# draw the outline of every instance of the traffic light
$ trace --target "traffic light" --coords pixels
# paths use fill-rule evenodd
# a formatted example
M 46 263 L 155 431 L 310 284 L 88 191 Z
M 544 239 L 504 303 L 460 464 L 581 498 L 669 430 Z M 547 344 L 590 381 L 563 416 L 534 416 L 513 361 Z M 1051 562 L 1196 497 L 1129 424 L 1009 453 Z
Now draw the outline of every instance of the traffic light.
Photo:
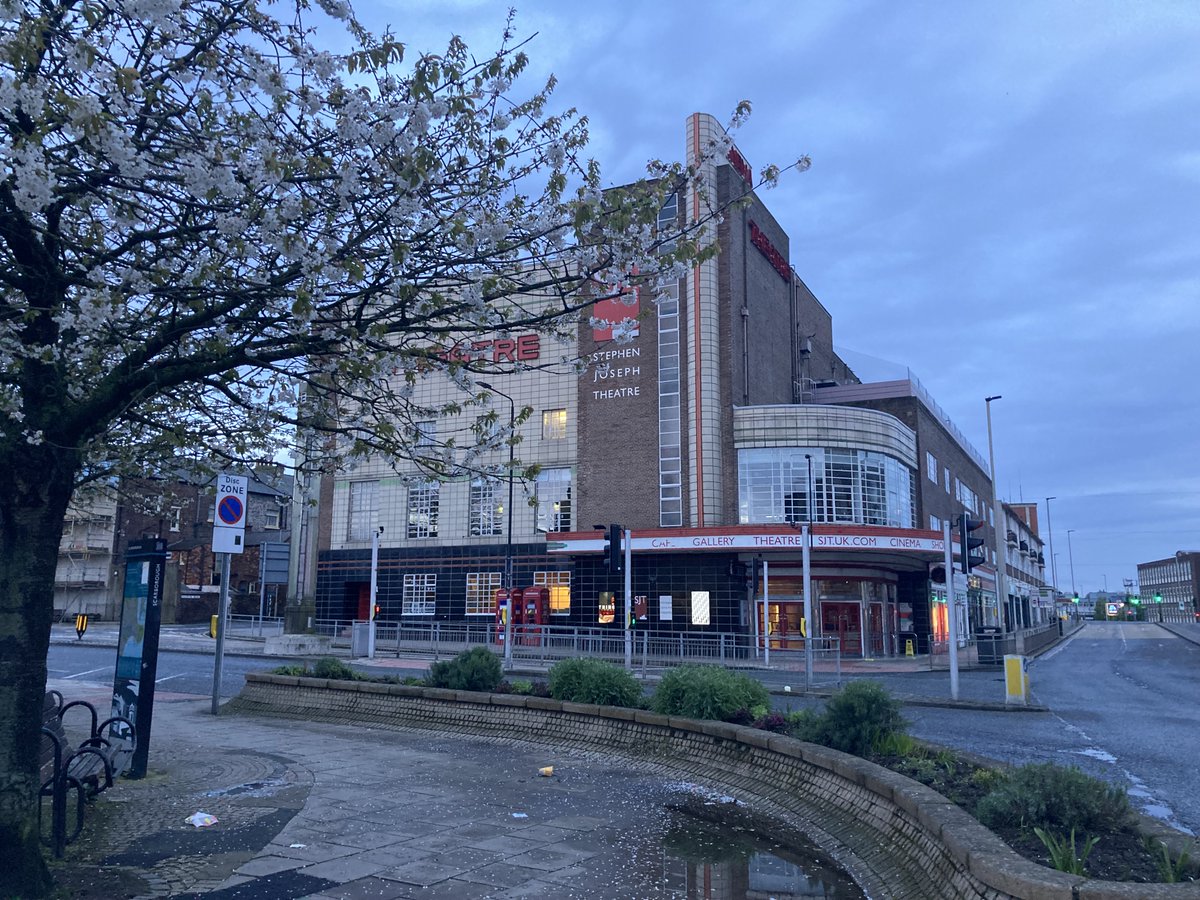
M 376 603 L 373 608 L 372 619 L 374 619 L 378 617 L 381 611 L 381 605 L 378 603 Z
M 1156 592 L 1154 595 L 1154 602 L 1159 605 L 1162 601 L 1162 597 L 1160 593 Z
M 1078 593 L 1074 593 L 1072 600 L 1073 603 L 1077 604 L 1081 601 L 1080 600 Z
M 608 569 L 611 575 L 619 575 L 623 569 L 622 536 L 623 530 L 622 525 L 613 523 L 608 526 Z
M 1135 606 L 1141 605 L 1141 598 L 1137 595 L 1133 595 L 1128 598 L 1130 603 Z
M 959 531 L 960 557 L 961 567 L 964 574 L 968 574 L 972 568 L 981 565 L 985 562 L 985 557 L 978 551 L 984 543 L 982 536 L 975 536 L 974 532 L 982 528 L 985 523 L 980 520 L 973 520 L 964 512 L 956 519 L 955 528 Z

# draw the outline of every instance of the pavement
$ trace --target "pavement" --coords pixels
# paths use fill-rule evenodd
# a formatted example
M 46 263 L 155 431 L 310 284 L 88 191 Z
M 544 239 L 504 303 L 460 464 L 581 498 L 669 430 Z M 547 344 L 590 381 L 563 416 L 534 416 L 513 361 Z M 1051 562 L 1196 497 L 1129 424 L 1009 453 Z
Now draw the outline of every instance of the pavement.
M 58 886 L 67 896 L 108 900 L 172 897 L 182 900 L 357 900 L 361 898 L 662 898 L 687 896 L 696 861 L 697 822 L 674 811 L 693 803 L 701 788 L 644 772 L 619 759 L 504 742 L 239 715 L 230 703 L 215 717 L 203 699 L 167 694 L 157 698 L 147 778 L 120 781 L 90 805 L 83 836 L 54 868 Z M 104 700 L 106 685 L 62 681 L 49 686 L 68 689 L 70 697 Z M 215 824 L 200 828 L 186 822 L 196 812 L 216 817 Z M 707 846 L 715 858 L 724 844 L 709 838 Z

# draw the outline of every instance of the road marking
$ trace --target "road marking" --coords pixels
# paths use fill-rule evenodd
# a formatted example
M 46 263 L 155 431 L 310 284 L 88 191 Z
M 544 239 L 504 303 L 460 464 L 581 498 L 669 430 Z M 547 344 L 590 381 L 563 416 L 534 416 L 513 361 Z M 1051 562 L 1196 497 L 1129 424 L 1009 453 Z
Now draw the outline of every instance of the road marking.
M 166 681 L 177 678 L 183 677 L 183 673 L 173 675 L 169 676 L 166 676 L 162 678 L 156 679 L 155 684 L 160 684 Z
M 91 670 L 70 675 L 64 676 L 63 677 L 68 679 L 79 678 L 87 675 L 96 673 L 98 672 L 110 670 L 112 667 L 101 667 Z

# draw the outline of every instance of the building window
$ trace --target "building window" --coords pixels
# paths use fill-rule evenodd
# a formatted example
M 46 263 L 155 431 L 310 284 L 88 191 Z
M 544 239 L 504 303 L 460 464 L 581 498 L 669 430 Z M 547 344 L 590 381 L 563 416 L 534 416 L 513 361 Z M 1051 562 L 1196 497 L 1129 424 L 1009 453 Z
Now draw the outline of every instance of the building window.
M 660 527 L 677 527 L 683 524 L 682 502 L 681 430 L 680 347 L 678 284 L 672 284 L 663 289 L 658 305 L 659 443 L 659 508 Z
M 466 592 L 465 615 L 495 615 L 495 591 L 501 587 L 502 581 L 502 573 L 482 572 L 484 573 L 466 573 Z
M 181 532 L 183 508 L 182 506 L 171 506 L 168 512 L 167 519 L 167 528 L 169 532 Z
M 901 528 L 915 528 L 915 488 L 913 471 L 898 460 L 872 451 L 810 448 L 761 448 L 738 451 L 739 524 L 826 522 L 840 522 Z
M 434 615 L 436 607 L 436 574 L 404 574 L 403 579 L 402 615 Z
M 498 500 L 497 483 L 488 479 L 478 478 L 471 481 L 469 497 L 469 516 L 468 531 L 471 536 L 489 536 L 502 534 L 502 515 Z
M 542 438 L 548 440 L 560 440 L 567 438 L 567 409 L 553 409 L 542 411 Z
M 437 537 L 440 490 L 440 483 L 432 480 L 409 486 L 408 493 L 407 516 L 407 538 L 426 538 Z
M 947 493 L 951 493 L 951 475 L 949 469 L 943 469 L 944 481 L 944 486 Z
M 416 446 L 421 448 L 430 447 L 435 443 L 437 434 L 437 423 L 434 421 L 420 421 L 415 423 L 416 437 Z
M 930 514 L 929 519 L 929 526 L 931 530 L 942 532 L 942 522 L 939 517 Z
M 567 468 L 552 468 L 543 470 L 538 473 L 536 482 L 537 530 L 544 532 L 553 532 L 568 531 L 572 530 L 572 496 L 571 471 Z
M 931 453 L 926 453 L 927 478 L 936 485 L 938 481 L 937 461 L 935 456 Z
M 356 481 L 349 484 L 349 497 L 347 539 L 351 541 L 369 541 L 373 530 L 378 525 L 378 481 Z
M 282 509 L 277 502 L 265 502 L 264 505 L 262 522 L 265 529 L 277 530 L 281 527 Z
M 568 571 L 535 571 L 533 582 L 535 586 L 547 586 L 549 590 L 549 606 L 551 615 L 566 615 L 570 614 L 571 599 L 570 582 L 572 574 Z
M 657 235 L 660 241 L 666 235 L 672 235 L 679 230 L 678 219 L 679 201 L 677 192 L 673 192 L 666 199 L 657 216 Z M 663 241 L 660 252 L 668 252 L 674 248 L 675 240 Z

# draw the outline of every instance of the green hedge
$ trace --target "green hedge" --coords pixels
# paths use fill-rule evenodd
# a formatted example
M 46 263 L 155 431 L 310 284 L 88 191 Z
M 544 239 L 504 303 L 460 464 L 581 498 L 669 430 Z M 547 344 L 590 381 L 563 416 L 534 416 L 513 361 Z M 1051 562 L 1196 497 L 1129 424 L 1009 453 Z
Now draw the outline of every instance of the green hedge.
M 744 674 L 716 666 L 686 665 L 672 670 L 663 677 L 653 696 L 652 709 L 658 713 L 699 719 L 734 720 L 750 721 L 766 712 L 769 704 L 769 696 L 765 687 L 754 679 Z
M 549 670 L 549 687 L 551 698 L 562 701 L 614 706 L 635 707 L 639 705 L 643 694 L 641 685 L 632 675 L 617 665 L 597 659 L 581 658 L 561 660 Z
M 499 658 L 486 647 L 476 647 L 468 651 L 464 651 L 448 661 L 435 662 L 431 667 L 428 682 L 430 686 L 449 689 L 488 692 L 495 690 L 502 680 L 501 664 Z

